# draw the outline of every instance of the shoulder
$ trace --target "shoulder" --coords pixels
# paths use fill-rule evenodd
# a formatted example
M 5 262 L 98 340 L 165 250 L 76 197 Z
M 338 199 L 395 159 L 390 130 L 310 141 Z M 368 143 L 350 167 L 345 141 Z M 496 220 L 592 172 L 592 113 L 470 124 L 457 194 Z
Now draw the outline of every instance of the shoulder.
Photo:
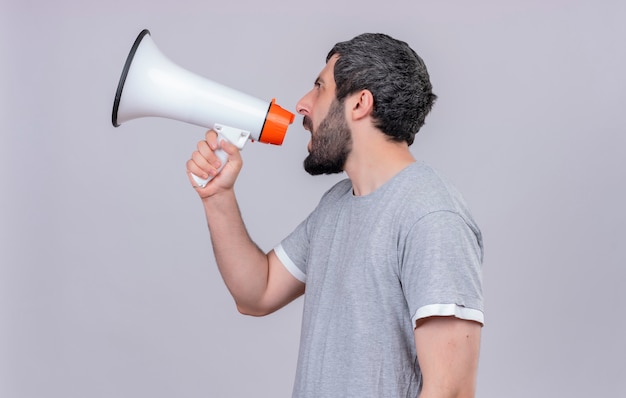
M 452 185 L 450 181 L 430 166 L 424 163 L 416 162 L 398 175 L 394 182 L 394 189 L 398 198 L 405 199 L 406 204 L 411 208 L 418 209 L 425 214 L 438 211 L 449 211 L 456 212 L 464 202 L 462 196 L 458 190 Z
M 427 164 L 420 162 L 416 162 L 401 173 L 396 180 L 394 186 L 394 199 L 398 210 L 402 213 L 404 218 L 408 223 L 413 224 L 423 219 L 435 219 L 439 218 L 450 219 L 460 219 L 472 229 L 479 233 L 479 229 L 463 196 L 449 179 Z

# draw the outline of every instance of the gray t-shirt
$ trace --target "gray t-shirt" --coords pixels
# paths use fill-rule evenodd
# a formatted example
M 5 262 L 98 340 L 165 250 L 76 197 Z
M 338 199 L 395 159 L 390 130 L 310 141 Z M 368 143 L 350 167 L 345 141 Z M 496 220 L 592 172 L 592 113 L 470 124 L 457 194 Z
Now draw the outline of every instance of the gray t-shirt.
M 454 316 L 483 323 L 483 307 L 481 273 L 482 251 L 481 234 L 459 193 L 427 165 L 417 162 L 407 167 L 374 192 L 365 196 L 353 196 L 351 180 L 342 180 L 325 194 L 317 207 L 275 250 L 280 260 L 295 277 L 306 283 L 299 358 L 293 397 L 300 398 L 357 397 L 416 397 L 421 389 L 421 374 L 417 363 L 413 329 L 417 319 L 432 316 Z

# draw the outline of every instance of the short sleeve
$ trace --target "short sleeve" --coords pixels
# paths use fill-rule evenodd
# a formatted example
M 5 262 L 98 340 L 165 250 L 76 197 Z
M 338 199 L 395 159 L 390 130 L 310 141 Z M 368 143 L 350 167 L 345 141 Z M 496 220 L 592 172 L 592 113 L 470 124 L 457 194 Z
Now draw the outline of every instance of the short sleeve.
M 274 249 L 277 256 L 292 275 L 301 282 L 306 283 L 307 260 L 310 246 L 310 242 L 308 232 L 308 225 L 311 215 L 297 226 L 295 230 L 284 239 Z
M 400 247 L 399 255 L 401 283 L 414 325 L 418 319 L 434 316 L 453 316 L 463 319 L 484 323 L 483 308 L 482 277 L 482 238 L 478 228 L 469 224 L 460 214 L 450 211 L 437 211 L 428 214 L 418 220 L 410 229 Z

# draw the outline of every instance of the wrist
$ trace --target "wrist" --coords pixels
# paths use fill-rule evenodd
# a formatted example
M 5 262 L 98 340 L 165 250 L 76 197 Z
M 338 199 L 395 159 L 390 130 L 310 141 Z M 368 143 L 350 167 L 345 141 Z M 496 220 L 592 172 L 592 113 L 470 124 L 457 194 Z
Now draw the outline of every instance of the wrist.
M 205 208 L 221 207 L 223 204 L 232 202 L 235 198 L 234 190 L 231 186 L 231 188 L 225 189 L 214 190 L 207 192 L 198 191 L 201 200 Z

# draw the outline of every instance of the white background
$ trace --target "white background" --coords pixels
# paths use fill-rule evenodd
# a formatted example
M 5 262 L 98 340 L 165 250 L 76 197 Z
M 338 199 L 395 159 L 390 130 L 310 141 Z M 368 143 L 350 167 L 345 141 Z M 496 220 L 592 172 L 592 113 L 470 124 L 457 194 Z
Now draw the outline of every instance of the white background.
M 484 268 L 486 311 L 478 389 L 478 397 L 626 397 L 625 253 L 626 57 L 626 3 L 622 1 L 319 1 L 306 3 L 289 1 L 136 0 L 80 1 L 0 0 L 0 396 L 9 398 L 74 397 L 288 397 L 291 393 L 299 338 L 301 299 L 272 316 L 258 319 L 239 315 L 216 269 L 200 202 L 186 180 L 185 163 L 205 129 L 155 117 L 131 121 L 116 129 L 111 126 L 111 108 L 122 66 L 136 35 L 146 27 L 161 50 L 177 64 L 216 81 L 294 111 L 297 100 L 310 88 L 332 45 L 366 31 L 387 33 L 409 42 L 426 61 L 439 100 L 412 148 L 415 154 L 449 176 L 463 192 L 484 232 L 486 248 Z M 245 166 L 237 186 L 241 208 L 251 235 L 264 250 L 269 250 L 312 210 L 322 193 L 340 176 L 311 178 L 301 168 L 308 136 L 298 116 L 281 147 L 250 143 L 244 150 Z

